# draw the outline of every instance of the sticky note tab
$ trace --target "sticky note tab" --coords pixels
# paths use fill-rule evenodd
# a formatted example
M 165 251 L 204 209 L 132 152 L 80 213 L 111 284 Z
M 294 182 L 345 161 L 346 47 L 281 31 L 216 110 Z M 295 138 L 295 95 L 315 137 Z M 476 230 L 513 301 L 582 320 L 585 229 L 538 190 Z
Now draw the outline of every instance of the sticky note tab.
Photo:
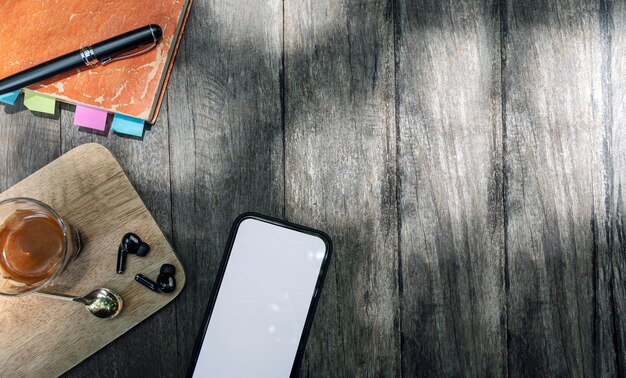
M 52 97 L 43 95 L 30 91 L 25 91 L 24 104 L 29 110 L 43 113 L 52 114 L 56 114 L 56 100 Z
M 115 114 L 112 123 L 111 130 L 117 133 L 139 137 L 143 136 L 145 122 L 143 120 L 119 114 Z
M 80 126 L 96 130 L 105 131 L 108 112 L 103 110 L 77 105 L 75 110 L 74 123 L 76 126 Z
M 16 100 L 20 94 L 22 90 L 16 90 L 18 91 L 11 92 L 4 94 L 0 95 L 0 102 L 6 104 L 10 105 L 14 105 Z

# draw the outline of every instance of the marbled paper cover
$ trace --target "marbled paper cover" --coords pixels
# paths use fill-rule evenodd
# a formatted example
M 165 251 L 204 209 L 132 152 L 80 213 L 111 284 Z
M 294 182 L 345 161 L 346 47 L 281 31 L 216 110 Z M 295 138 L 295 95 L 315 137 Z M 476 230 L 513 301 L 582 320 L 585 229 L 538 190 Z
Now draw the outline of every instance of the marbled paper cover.
M 86 105 L 154 122 L 158 109 L 190 3 L 185 0 L 19 0 L 15 1 L 0 1 L 0 78 L 4 78 L 35 65 L 137 28 L 150 24 L 159 24 L 163 30 L 163 40 L 152 51 L 139 56 L 75 72 L 29 88 L 40 93 L 51 95 L 64 102 Z

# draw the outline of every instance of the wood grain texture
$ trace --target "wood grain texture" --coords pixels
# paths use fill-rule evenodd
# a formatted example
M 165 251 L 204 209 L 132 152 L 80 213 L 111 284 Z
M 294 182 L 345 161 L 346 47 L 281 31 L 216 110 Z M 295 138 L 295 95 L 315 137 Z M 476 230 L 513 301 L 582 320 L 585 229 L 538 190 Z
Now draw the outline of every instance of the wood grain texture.
M 83 247 L 78 258 L 70 264 L 50 291 L 78 295 L 87 293 L 97 287 L 109 287 L 125 298 L 123 312 L 118 318 L 108 321 L 96 318 L 80 307 L 70 303 L 31 296 L 0 299 L 1 328 L 0 333 L 0 376 L 12 377 L 33 376 L 57 376 L 84 359 L 147 318 L 175 298 L 185 285 L 185 273 L 171 247 L 113 156 L 102 145 L 86 144 L 62 156 L 0 195 L 0 199 L 27 197 L 39 199 L 53 207 L 64 219 L 79 230 Z M 119 241 L 132 223 L 143 230 L 143 239 L 151 245 L 150 258 L 140 262 L 141 271 L 152 278 L 157 276 L 162 263 L 173 264 L 177 269 L 177 291 L 167 295 L 152 292 L 133 281 L 133 277 L 138 268 L 138 261 L 128 258 L 126 274 L 117 274 L 115 268 Z
M 164 101 L 158 122 L 147 132 L 142 140 L 121 137 L 112 133 L 99 133 L 73 126 L 74 112 L 73 106 L 63 105 L 61 115 L 61 147 L 64 153 L 82 144 L 96 142 L 102 144 L 114 154 L 165 235 L 171 240 L 171 204 L 169 146 L 167 114 L 167 101 Z M 177 356 L 173 344 L 176 339 L 176 312 L 174 306 L 166 306 L 158 315 L 149 318 L 123 336 L 115 343 L 109 345 L 69 372 L 67 376 L 85 377 L 105 377 L 121 375 L 131 370 L 146 376 L 157 376 L 171 370 L 171 366 L 177 366 Z M 128 350 L 148 350 L 161 357 L 154 361 L 144 361 L 140 359 L 128 358 Z M 134 232 L 143 238 L 143 230 L 131 223 L 128 230 Z M 117 343 L 123 343 L 126 347 L 120 348 Z
M 283 137 L 282 133 L 280 76 L 282 40 L 282 5 L 280 1 L 237 0 L 226 2 L 216 0 L 194 2 L 186 33 L 169 86 L 169 109 L 173 226 L 172 238 L 176 250 L 183 251 L 181 258 L 191 277 L 188 288 L 182 295 L 177 310 L 178 376 L 185 374 L 232 223 L 239 214 L 246 211 L 254 211 L 281 217 L 283 209 Z
M 612 307 L 605 310 L 614 316 L 614 337 L 616 352 L 616 371 L 612 373 L 622 376 L 626 376 L 626 295 L 626 221 L 626 3 L 622 1 L 609 1 L 606 8 L 607 26 L 606 42 L 608 46 L 605 83 L 610 97 L 607 102 L 609 106 L 606 119 L 607 130 L 606 161 L 608 171 L 609 215 L 610 238 L 611 270 L 605 268 L 599 271 L 599 277 L 610 282 Z
M 21 106 L 3 108 L 0 118 L 0 190 L 4 190 L 75 146 L 95 140 L 113 151 L 178 254 L 191 279 L 183 293 L 173 303 L 70 371 L 67 376 L 184 376 L 232 221 L 242 211 L 257 211 L 326 230 L 337 244 L 300 373 L 306 376 L 626 376 L 626 248 L 624 184 L 626 177 L 626 57 L 626 2 L 611 0 L 468 0 L 441 2 L 430 0 L 232 0 L 195 0 L 159 121 L 142 141 L 87 133 L 74 127 L 72 107 L 66 106 L 55 116 L 32 115 Z M 138 350 L 151 352 L 136 359 Z
M 1 105 L 0 111 L 2 115 L 0 119 L 0 190 L 4 191 L 56 158 L 60 155 L 59 116 L 41 115 L 35 116 L 23 106 L 23 95 L 21 95 L 14 106 L 7 106 Z
M 504 228 L 502 202 L 502 142 L 500 74 L 500 27 L 498 2 L 489 0 L 452 2 L 426 1 L 399 1 L 397 66 L 399 145 L 399 201 L 402 290 L 402 341 L 403 371 L 408 376 L 502 376 L 506 373 L 505 303 L 503 262 Z
M 587 1 L 550 2 L 533 1 L 517 2 L 507 1 L 504 48 L 505 63 L 503 68 L 506 141 L 505 139 L 507 248 L 509 285 L 508 294 L 509 371 L 512 376 L 576 376 L 615 375 L 613 366 L 598 362 L 613 355 L 613 342 L 603 327 L 612 327 L 611 312 L 595 306 L 605 299 L 603 277 L 596 278 L 599 273 L 610 270 L 605 257 L 608 253 L 605 203 L 606 199 L 604 153 L 605 128 L 603 122 L 602 49 L 599 6 Z
M 393 21 L 392 3 L 385 1 L 303 1 L 285 0 L 285 213 L 290 220 L 326 230 L 334 240 L 335 251 L 307 348 L 301 374 L 308 376 L 394 376 L 400 373 L 398 265 L 397 254 L 397 221 L 395 191 L 395 139 Z

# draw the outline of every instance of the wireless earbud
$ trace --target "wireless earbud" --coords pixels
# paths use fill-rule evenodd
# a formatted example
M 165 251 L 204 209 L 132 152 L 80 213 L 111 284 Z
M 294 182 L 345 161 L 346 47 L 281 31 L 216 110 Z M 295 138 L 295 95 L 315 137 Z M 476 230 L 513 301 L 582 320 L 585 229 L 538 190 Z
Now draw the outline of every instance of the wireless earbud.
M 170 264 L 163 264 L 160 270 L 160 273 L 157 278 L 157 283 L 160 290 L 165 293 L 170 293 L 174 291 L 176 287 L 176 282 L 174 277 L 175 273 L 175 267 Z
M 160 273 L 157 278 L 157 282 L 156 283 L 140 273 L 135 276 L 135 280 L 144 286 L 155 292 L 160 290 L 164 293 L 170 293 L 176 290 L 176 282 L 174 277 L 175 273 L 175 267 L 170 264 L 163 264 L 160 269 Z
M 158 290 L 157 283 L 156 283 L 145 276 L 141 274 L 137 274 L 135 277 L 135 280 L 144 286 L 148 288 L 153 291 L 157 292 Z
M 132 233 L 127 233 L 122 239 L 121 243 L 118 249 L 117 266 L 117 273 L 120 274 L 124 272 L 125 266 L 126 255 L 129 253 L 135 254 L 138 256 L 143 257 L 147 255 L 150 250 L 150 246 L 146 243 L 141 241 L 141 240 L 136 234 Z

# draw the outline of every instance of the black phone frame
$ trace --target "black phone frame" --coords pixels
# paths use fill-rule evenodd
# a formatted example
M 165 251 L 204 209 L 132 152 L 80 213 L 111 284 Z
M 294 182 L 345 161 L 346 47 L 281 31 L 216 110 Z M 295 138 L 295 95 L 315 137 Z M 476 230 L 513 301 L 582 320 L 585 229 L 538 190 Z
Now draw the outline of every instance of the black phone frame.
M 187 370 L 186 377 L 192 377 L 193 376 L 199 355 L 213 310 L 217 299 L 223 278 L 229 259 L 237 232 L 242 222 L 247 219 L 254 219 L 289 229 L 320 237 L 324 242 L 326 246 L 326 252 L 320 269 L 313 296 L 311 301 L 293 365 L 290 373 L 290 377 L 294 377 L 299 370 L 319 299 L 333 250 L 333 245 L 329 236 L 325 233 L 321 231 L 268 216 L 253 212 L 247 212 L 238 216 L 234 222 L 230 232 L 227 244 L 209 302 L 206 310 L 201 328 L 196 339 L 191 360 Z

